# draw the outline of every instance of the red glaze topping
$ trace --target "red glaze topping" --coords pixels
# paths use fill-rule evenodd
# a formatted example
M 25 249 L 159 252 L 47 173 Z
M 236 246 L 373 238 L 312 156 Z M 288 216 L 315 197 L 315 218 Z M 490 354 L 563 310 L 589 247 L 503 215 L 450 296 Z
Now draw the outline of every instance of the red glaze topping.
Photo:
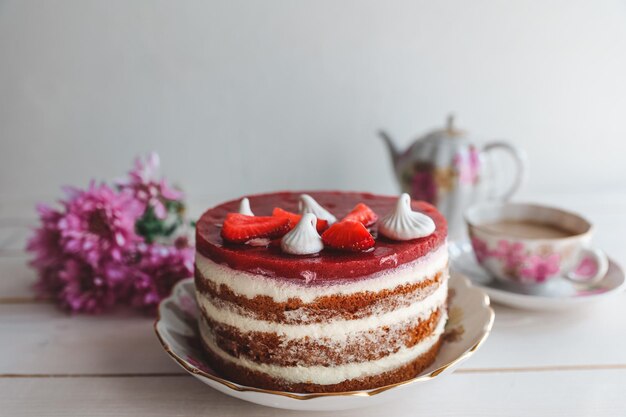
M 362 277 L 386 270 L 417 259 L 437 248 L 445 241 L 447 234 L 447 223 L 443 216 L 430 204 L 420 201 L 412 201 L 412 209 L 419 211 L 431 217 L 435 223 L 436 229 L 434 233 L 426 237 L 409 241 L 393 241 L 377 235 L 377 224 L 369 227 L 376 240 L 375 248 L 366 252 L 344 252 L 325 250 L 311 257 L 292 256 L 282 252 L 279 245 L 271 244 L 266 247 L 227 243 L 220 235 L 221 227 L 228 213 L 237 212 L 240 198 L 222 204 L 206 211 L 198 221 L 196 229 L 196 243 L 197 251 L 217 263 L 225 264 L 234 269 L 270 276 L 298 279 L 302 280 L 314 273 L 316 282 L 348 278 Z M 331 191 L 317 192 L 303 191 L 299 192 L 283 192 L 248 196 L 253 212 L 258 216 L 271 216 L 275 206 L 293 212 L 298 212 L 298 201 L 300 194 L 307 193 L 339 219 L 343 218 L 359 203 L 367 204 L 380 218 L 393 210 L 397 201 L 398 196 L 382 196 L 365 193 Z

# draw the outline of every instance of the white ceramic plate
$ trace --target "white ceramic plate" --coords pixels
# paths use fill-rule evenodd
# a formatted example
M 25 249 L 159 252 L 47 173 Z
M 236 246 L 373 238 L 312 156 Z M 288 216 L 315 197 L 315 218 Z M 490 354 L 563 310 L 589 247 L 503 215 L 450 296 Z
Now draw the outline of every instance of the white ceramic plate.
M 564 310 L 579 307 L 597 302 L 619 293 L 624 290 L 626 283 L 624 272 L 616 262 L 609 258 L 609 268 L 604 278 L 596 284 L 575 284 L 564 279 L 556 278 L 545 284 L 531 288 L 525 288 L 512 285 L 499 281 L 479 265 L 475 257 L 470 242 L 462 241 L 450 245 L 450 255 L 451 269 L 470 278 L 473 284 L 483 289 L 491 298 L 495 302 L 513 307 L 530 310 L 549 311 Z
M 484 292 L 472 286 L 469 280 L 458 274 L 454 274 L 450 280 L 449 322 L 446 327 L 446 339 L 434 363 L 426 370 L 414 378 L 403 382 L 370 390 L 334 393 L 302 394 L 274 391 L 239 385 L 221 377 L 206 363 L 199 346 L 196 324 L 198 314 L 193 279 L 186 279 L 175 286 L 171 296 L 164 300 L 159 307 L 159 316 L 155 323 L 155 330 L 164 349 L 184 369 L 203 382 L 215 389 L 230 396 L 254 403 L 272 407 L 297 410 L 341 410 L 367 406 L 408 396 L 414 401 L 416 396 L 428 394 L 427 383 L 443 375 L 451 372 L 474 353 L 486 339 L 493 325 L 494 313 L 489 304 L 489 299 Z

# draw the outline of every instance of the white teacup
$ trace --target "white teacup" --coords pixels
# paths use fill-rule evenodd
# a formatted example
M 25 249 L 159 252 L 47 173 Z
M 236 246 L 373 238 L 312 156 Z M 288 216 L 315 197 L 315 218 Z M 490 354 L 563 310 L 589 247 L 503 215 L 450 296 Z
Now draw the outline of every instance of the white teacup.
M 608 267 L 608 258 L 603 252 L 590 246 L 592 235 L 592 224 L 579 215 L 559 209 L 535 204 L 503 203 L 491 203 L 471 207 L 465 214 L 472 245 L 478 262 L 498 279 L 519 284 L 542 284 L 555 277 L 562 277 L 578 283 L 594 283 L 605 277 Z

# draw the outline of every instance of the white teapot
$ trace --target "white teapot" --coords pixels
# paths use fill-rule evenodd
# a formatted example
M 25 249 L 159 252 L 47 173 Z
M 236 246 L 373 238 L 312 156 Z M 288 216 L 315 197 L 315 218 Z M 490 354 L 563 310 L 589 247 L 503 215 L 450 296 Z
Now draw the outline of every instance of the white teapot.
M 464 132 L 455 128 L 453 116 L 448 116 L 446 128 L 433 131 L 417 139 L 403 152 L 399 151 L 389 136 L 384 131 L 379 132 L 389 150 L 397 180 L 402 191 L 410 194 L 413 199 L 424 200 L 436 205 L 448 220 L 450 239 L 457 239 L 464 236 L 463 212 L 472 204 L 488 200 L 508 200 L 519 188 L 523 181 L 525 172 L 524 156 L 522 152 L 509 143 L 501 141 L 490 142 L 480 148 L 475 145 Z M 487 154 L 498 149 L 507 152 L 512 158 L 512 164 L 508 165 L 515 171 L 512 183 L 503 191 L 497 191 L 495 177 L 499 174 L 495 171 Z

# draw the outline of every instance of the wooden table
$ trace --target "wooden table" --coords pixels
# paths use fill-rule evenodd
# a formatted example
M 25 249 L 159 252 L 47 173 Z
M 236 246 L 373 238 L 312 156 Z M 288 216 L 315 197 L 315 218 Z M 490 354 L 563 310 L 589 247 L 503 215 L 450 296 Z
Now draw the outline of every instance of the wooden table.
M 222 416 L 270 416 L 295 415 L 299 413 L 261 407 L 233 399 L 214 391 L 185 373 L 163 352 L 152 330 L 152 319 L 122 312 L 96 317 L 67 315 L 48 303 L 35 301 L 30 286 L 35 280 L 34 272 L 25 266 L 27 257 L 23 249 L 29 226 L 34 224 L 34 212 L 30 204 L 1 201 L 0 209 L 0 416 L 184 416 L 199 415 Z M 480 351 L 458 370 L 437 384 L 440 394 L 426 403 L 416 404 L 409 398 L 402 402 L 357 411 L 311 414 L 329 416 L 499 416 L 503 415 L 626 416 L 626 295 L 621 294 L 610 300 L 583 310 L 564 313 L 530 313 L 495 305 L 496 319 L 492 334 Z M 626 266 L 626 193 L 606 193 L 594 195 L 544 195 L 532 200 L 568 207 L 586 215 L 597 225 L 596 242 L 616 261 Z M 196 213 L 212 199 L 196 200 Z

